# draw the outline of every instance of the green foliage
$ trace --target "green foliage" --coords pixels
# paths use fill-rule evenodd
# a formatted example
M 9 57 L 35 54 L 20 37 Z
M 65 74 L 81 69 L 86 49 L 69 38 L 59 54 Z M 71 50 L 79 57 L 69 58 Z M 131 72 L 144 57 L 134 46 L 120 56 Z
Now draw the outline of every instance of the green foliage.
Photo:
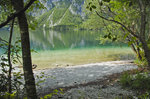
M 63 93 L 63 89 L 60 88 L 58 89 L 53 90 L 53 92 L 44 96 L 44 97 L 39 98 L 41 99 L 53 99 L 51 98 L 55 95 L 61 94 L 61 95 L 65 94 Z
M 140 40 L 138 36 L 141 31 L 140 30 L 140 24 L 141 24 L 139 20 L 141 16 L 140 13 L 140 8 L 136 1 L 134 0 L 97 0 L 99 1 L 93 0 L 87 0 L 86 5 L 87 5 L 86 8 L 94 14 L 92 15 L 95 15 L 95 11 L 99 18 L 100 19 L 96 18 L 98 22 L 101 18 L 101 22 L 99 22 L 103 25 L 99 25 L 101 30 L 103 31 L 101 32 L 106 34 L 102 37 L 101 35 L 99 38 L 100 42 L 104 44 L 104 43 L 113 42 L 122 42 L 126 43 L 130 46 L 131 46 L 138 50 L 137 51 L 133 50 L 136 52 L 140 51 L 137 49 L 140 48 L 140 50 L 144 49 L 140 46 L 136 46 L 137 44 L 136 45 L 137 40 L 139 42 Z M 145 34 L 148 35 L 149 31 L 147 26 Z M 146 61 L 145 56 L 144 54 L 142 57 L 143 58 L 142 61 Z M 93 21 L 90 23 L 94 22 L 93 24 L 97 22 Z M 137 52 L 136 54 L 140 56 Z M 145 37 L 146 39 L 148 38 L 146 37 Z M 136 34 L 137 36 L 135 36 Z M 148 17 L 148 14 L 147 15 Z
M 8 80 L 9 79 L 8 76 L 9 78 L 8 74 L 10 66 L 9 67 L 7 53 L 8 53 L 7 46 L 8 46 L 8 42 L 3 40 L 3 41 L 0 42 L 1 46 L 0 47 L 5 49 L 5 50 L 4 54 L 0 56 L 0 71 L 1 69 L 0 78 L 0 96 L 4 96 L 7 97 L 8 95 L 8 85 L 9 87 Z M 12 96 L 16 93 L 16 94 L 17 96 L 23 92 L 23 89 L 19 86 L 24 86 L 23 81 L 22 83 L 23 77 L 22 79 L 23 74 L 20 72 L 12 72 L 13 69 L 14 71 L 15 67 L 13 67 L 11 71 L 12 78 L 11 79 L 12 91 L 15 92 L 15 93 L 9 95 L 13 95 Z M 14 45 L 11 45 L 11 60 L 12 64 L 17 64 L 17 63 L 21 61 L 19 60 L 21 56 L 20 55 L 21 48 L 20 45 L 20 41 L 22 40 L 16 40 L 14 43 Z
M 102 18 L 101 20 L 96 14 L 89 14 L 87 19 L 82 22 L 84 23 L 80 24 L 80 28 L 94 30 L 99 30 L 104 26 L 102 22 Z
M 6 66 L 8 67 L 8 64 L 4 62 L 8 61 L 7 60 L 7 59 L 1 57 L 0 68 L 1 66 L 2 73 L 0 75 L 0 93 L 5 92 L 7 92 L 7 88 L 8 84 L 7 79 L 8 79 L 6 74 L 7 72 L 6 68 L 5 70 Z
M 34 31 L 36 26 L 37 28 L 37 23 L 38 23 L 34 15 L 36 12 L 37 14 L 37 10 L 40 11 L 42 9 L 46 9 L 46 7 L 38 0 L 36 0 L 29 8 L 28 10 L 27 8 L 26 14 L 28 18 L 29 26 L 29 28 L 33 29 Z M 12 6 L 11 1 L 9 0 L 1 0 L 0 3 L 0 11 L 1 9 L 0 18 L 0 22 L 6 21 L 8 16 L 9 16 L 13 13 L 15 12 L 13 7 Z M 25 5 L 28 4 L 30 0 L 25 0 Z M 46 2 L 46 0 L 41 0 L 44 2 Z
M 145 58 L 141 60 L 137 59 L 135 59 L 134 62 L 136 64 L 140 67 L 146 67 L 148 64 L 146 59 Z
M 150 93 L 148 92 L 147 92 L 143 94 L 139 96 L 138 95 L 138 99 L 149 99 L 150 95 Z
M 14 97 L 16 94 L 17 96 L 23 92 L 23 89 L 19 86 L 24 86 L 23 81 L 22 83 L 23 77 L 22 79 L 23 74 L 20 72 L 12 72 L 12 74 L 10 74 L 14 77 L 11 79 L 12 91 L 15 93 L 11 94 L 8 94 L 7 90 L 8 92 L 8 70 L 9 66 L 8 63 L 8 59 L 3 56 L 2 55 L 0 65 L 2 73 L 1 71 L 0 76 L 0 96 L 5 97 L 9 96 L 9 95 Z
M 120 79 L 120 84 L 121 82 L 122 86 L 129 86 L 132 80 L 131 74 L 130 76 L 127 72 L 123 74 Z
M 9 13 L 13 13 L 14 12 L 12 7 L 11 2 L 10 0 L 0 0 L 0 11 L 1 9 L 0 16 L 0 22 L 2 22 L 7 19 L 7 16 L 11 14 Z
M 69 6 L 67 5 L 68 6 L 64 5 L 63 7 L 59 8 L 55 8 L 54 12 L 52 16 L 53 23 L 57 23 L 62 17 L 63 19 L 63 16 L 66 12 Z M 50 20 L 49 19 L 49 21 L 50 21 Z
M 40 26 L 44 24 L 49 25 L 49 21 L 47 21 L 49 17 L 52 13 L 54 9 L 51 9 L 51 10 L 45 13 L 39 17 L 38 18 L 38 25 Z
M 118 96 L 113 99 L 135 99 L 131 96 Z
M 139 52 L 142 58 L 141 60 L 137 58 L 138 59 L 134 60 L 134 63 L 138 65 L 140 67 L 144 67 L 148 66 L 148 63 L 145 57 L 144 51 L 142 50 Z
M 39 25 L 44 25 L 45 23 L 46 27 L 48 27 L 51 25 L 58 26 L 62 25 L 60 26 L 71 26 L 75 25 L 73 26 L 80 24 L 82 21 L 82 19 L 80 15 L 73 15 L 69 10 L 70 4 L 66 5 L 62 5 L 58 7 L 55 7 L 49 11 L 45 13 L 38 18 L 39 19 L 38 23 L 39 21 Z
M 0 99 L 10 99 L 8 98 L 13 99 L 17 99 L 15 98 L 16 96 L 16 92 L 14 92 L 11 94 L 6 92 L 4 95 L 1 95 L 0 93 Z
M 88 10 L 92 12 L 92 11 L 96 10 L 97 7 L 96 0 L 91 0 L 93 1 L 88 1 L 84 4 L 88 5 L 86 7 Z
M 36 10 L 46 9 L 46 8 L 40 1 L 40 0 L 36 0 L 30 7 L 27 11 L 27 13 L 34 13 L 38 11 Z M 24 3 L 26 4 L 30 1 L 28 0 L 27 1 L 27 2 Z M 46 2 L 46 0 L 42 0 L 44 2 Z
M 42 84 L 41 86 L 40 84 L 45 82 L 47 78 L 51 78 L 55 79 L 55 77 L 46 75 L 44 72 L 39 73 L 41 74 L 35 76 L 36 80 L 37 80 L 36 85 L 37 87 L 41 89 L 42 88 Z
M 142 73 L 137 72 L 136 75 L 134 75 L 128 74 L 127 72 L 121 76 L 120 81 L 121 85 L 124 87 L 126 87 L 137 90 L 145 90 L 150 91 L 150 85 L 149 87 L 150 80 L 149 73 L 148 72 Z
M 60 25 L 69 25 L 67 26 L 71 25 L 75 25 L 73 26 L 81 24 L 82 20 L 81 16 L 79 15 L 73 15 L 69 10 L 68 8 L 66 12 L 66 13 L 63 19 L 62 18 L 62 23 L 61 21 Z

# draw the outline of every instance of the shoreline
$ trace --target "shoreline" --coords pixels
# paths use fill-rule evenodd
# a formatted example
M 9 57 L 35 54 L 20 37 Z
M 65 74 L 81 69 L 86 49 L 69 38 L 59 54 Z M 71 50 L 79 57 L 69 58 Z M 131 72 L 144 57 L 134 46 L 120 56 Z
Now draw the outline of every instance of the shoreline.
M 39 90 L 41 91 L 38 91 L 39 96 L 41 93 L 41 95 L 45 93 L 50 93 L 52 89 L 63 88 L 69 90 L 65 92 L 67 96 L 68 92 L 68 91 L 73 90 L 80 89 L 80 87 L 84 89 L 84 86 L 86 89 L 86 84 L 88 88 L 87 89 L 91 86 L 101 86 L 98 88 L 101 88 L 102 87 L 99 81 L 102 81 L 103 83 L 107 83 L 107 80 L 111 81 L 107 78 L 111 78 L 110 77 L 118 74 L 118 75 L 125 71 L 131 70 L 133 69 L 137 69 L 138 67 L 130 61 L 108 61 L 110 62 L 105 62 L 90 64 L 81 65 L 77 66 L 70 66 L 62 68 L 47 69 L 45 70 L 34 71 L 35 75 L 39 75 L 41 73 L 39 72 L 44 72 L 44 74 L 52 77 L 53 76 L 55 78 L 47 78 L 45 82 L 42 85 L 41 83 L 42 88 L 38 89 Z M 68 98 L 61 98 L 64 99 L 70 99 Z M 65 96 L 63 97 L 68 97 L 66 96 Z M 58 99 L 56 98 L 55 98 L 53 99 Z M 74 96 L 73 93 L 72 95 Z M 98 85 L 95 85 L 96 84 Z

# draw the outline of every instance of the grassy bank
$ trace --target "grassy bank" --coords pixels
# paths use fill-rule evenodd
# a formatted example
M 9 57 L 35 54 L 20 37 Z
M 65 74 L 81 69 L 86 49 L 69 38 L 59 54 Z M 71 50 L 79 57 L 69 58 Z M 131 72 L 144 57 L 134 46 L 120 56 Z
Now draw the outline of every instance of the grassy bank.
M 32 56 L 33 64 L 37 64 L 38 65 L 37 69 L 43 69 L 48 68 L 61 67 L 73 65 L 86 64 L 90 63 L 94 63 L 98 62 L 107 61 L 122 60 L 133 59 L 134 57 L 132 50 L 128 47 L 102 47 L 100 48 L 92 48 L 76 49 L 64 50 L 46 51 L 40 51 L 37 53 L 33 53 Z

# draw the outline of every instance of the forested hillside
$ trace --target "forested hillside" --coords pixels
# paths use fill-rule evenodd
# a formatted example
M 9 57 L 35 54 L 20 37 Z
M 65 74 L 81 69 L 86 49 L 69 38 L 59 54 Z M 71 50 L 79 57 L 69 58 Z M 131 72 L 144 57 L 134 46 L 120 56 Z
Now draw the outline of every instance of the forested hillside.
M 44 6 L 46 7 L 46 9 L 41 11 L 42 15 L 41 15 L 37 18 L 39 19 L 38 22 L 40 26 L 52 27 L 62 25 L 60 26 L 69 25 L 77 25 L 81 24 L 84 19 L 85 19 L 85 15 L 83 11 L 84 0 L 50 0 L 46 2 L 43 2 Z

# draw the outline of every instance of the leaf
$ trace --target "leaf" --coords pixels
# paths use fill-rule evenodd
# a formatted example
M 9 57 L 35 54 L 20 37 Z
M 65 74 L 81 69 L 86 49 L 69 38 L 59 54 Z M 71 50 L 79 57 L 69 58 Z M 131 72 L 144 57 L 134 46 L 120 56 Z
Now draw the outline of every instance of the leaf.
M 134 42 L 131 41 L 127 43 L 129 44 L 127 45 L 130 45 Z
M 132 39 L 134 42 L 137 38 L 136 37 L 132 37 Z
M 8 59 L 4 58 L 0 59 L 3 61 L 6 61 L 7 63 Z
M 22 40 L 18 40 L 14 43 L 20 43 L 21 41 Z
M 111 39 L 111 37 L 112 36 L 108 35 L 108 38 Z
M 108 36 L 109 35 L 105 35 L 104 38 L 107 38 Z
M 89 2 L 89 5 L 93 4 L 91 3 L 93 2 Z
M 5 63 L 1 63 L 2 67 L 3 66 L 7 65 Z
M 129 33 L 126 33 L 123 38 L 124 39 L 126 39 L 128 37 Z
M 112 41 L 116 41 L 117 39 L 118 38 L 113 38 Z
M 96 6 L 94 5 L 90 6 L 94 9 L 96 9 Z
M 63 92 L 63 89 L 61 87 L 60 90 L 61 91 Z
M 53 91 L 53 92 L 58 93 L 58 90 L 56 89 L 54 90 Z
M 98 4 L 101 6 L 104 4 L 101 2 Z
M 18 63 L 18 61 L 17 60 L 13 60 L 13 63 Z
M 90 11 L 92 11 L 92 7 L 90 7 Z

